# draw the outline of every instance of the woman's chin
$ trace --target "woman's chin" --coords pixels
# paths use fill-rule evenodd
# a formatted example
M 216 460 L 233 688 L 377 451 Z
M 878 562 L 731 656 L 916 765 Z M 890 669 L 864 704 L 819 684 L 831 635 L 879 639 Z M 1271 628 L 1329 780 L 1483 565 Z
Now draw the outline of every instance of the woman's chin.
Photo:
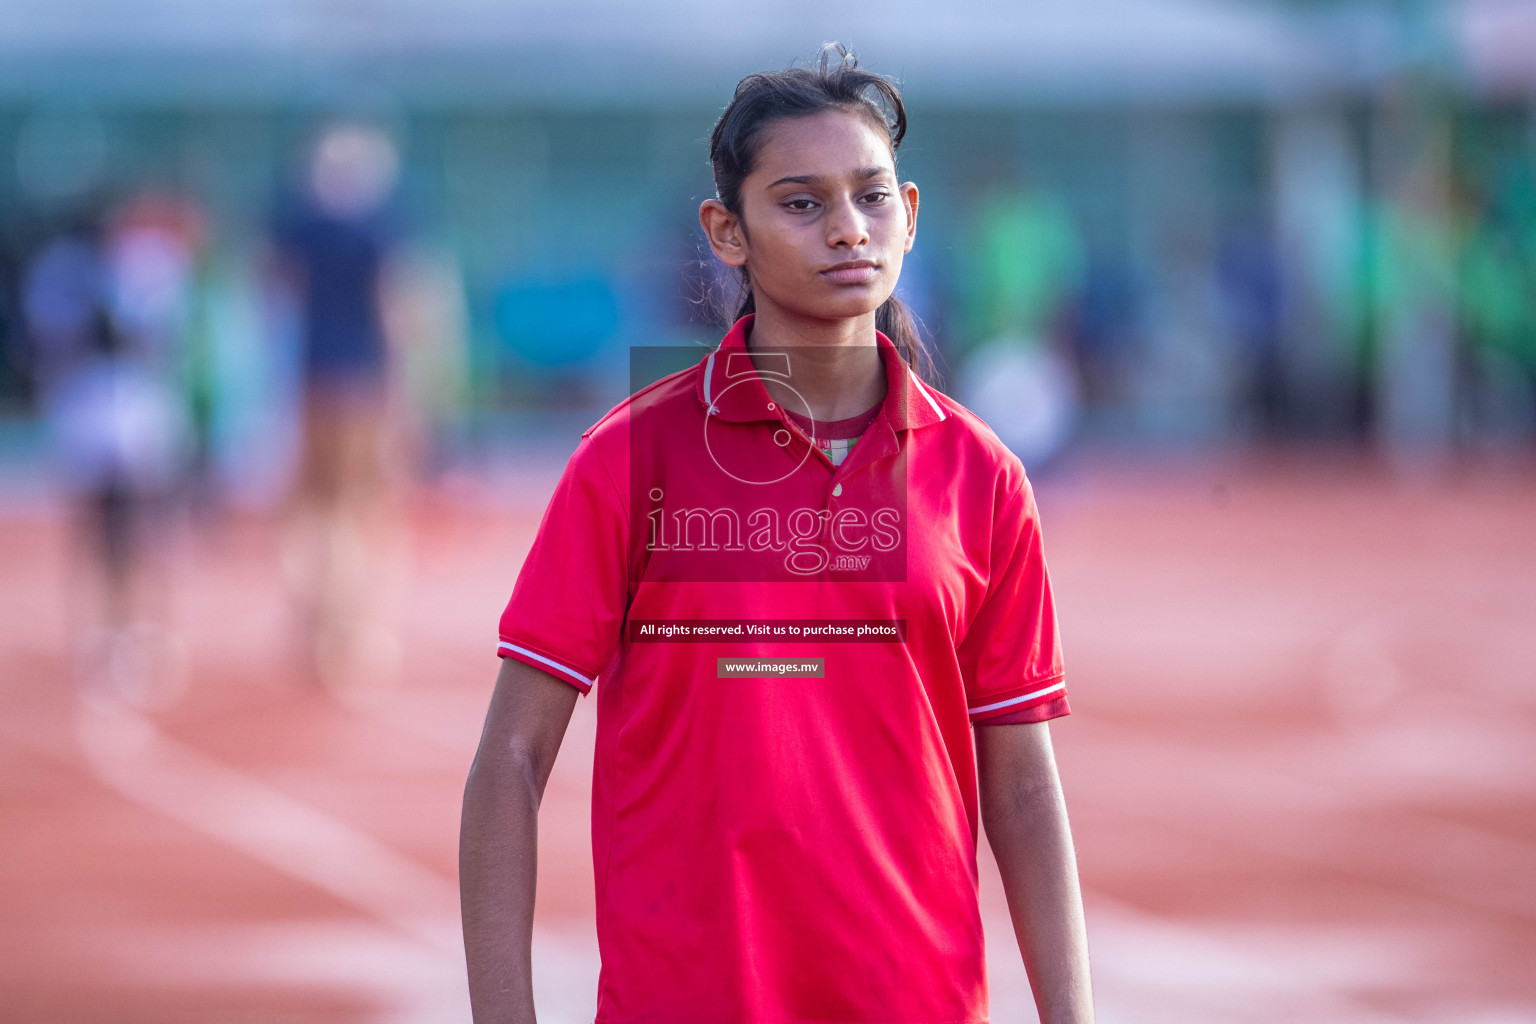
M 796 302 L 779 304 L 788 313 L 799 318 L 822 321 L 839 321 L 855 319 L 873 314 L 890 295 L 862 289 L 863 294 L 846 294 L 829 297 L 823 301 L 807 302 L 803 300 Z

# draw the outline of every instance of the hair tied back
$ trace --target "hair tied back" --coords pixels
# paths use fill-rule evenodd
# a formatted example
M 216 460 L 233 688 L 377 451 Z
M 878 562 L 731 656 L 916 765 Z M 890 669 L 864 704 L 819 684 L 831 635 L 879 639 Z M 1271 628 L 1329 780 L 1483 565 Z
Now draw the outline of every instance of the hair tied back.
M 892 80 L 860 67 L 857 55 L 838 41 L 823 44 L 813 67 L 791 67 L 783 71 L 749 74 L 738 83 L 731 100 L 716 123 L 710 137 L 710 156 L 717 198 L 731 213 L 741 214 L 741 183 L 752 172 L 766 126 L 780 119 L 810 116 L 837 109 L 865 117 L 884 132 L 894 158 L 907 130 L 907 115 L 899 88 Z M 877 328 L 891 339 L 903 356 L 926 380 L 933 377 L 933 360 L 911 313 L 901 301 L 892 295 L 876 312 Z M 732 321 L 756 310 L 746 268 L 741 268 L 740 294 Z

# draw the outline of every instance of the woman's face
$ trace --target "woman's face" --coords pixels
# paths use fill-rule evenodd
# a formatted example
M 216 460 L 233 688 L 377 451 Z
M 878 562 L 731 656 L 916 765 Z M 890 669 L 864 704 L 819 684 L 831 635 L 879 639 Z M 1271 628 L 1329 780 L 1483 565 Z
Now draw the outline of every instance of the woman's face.
M 903 255 L 913 244 L 918 198 L 916 185 L 897 183 L 893 157 L 884 134 L 865 117 L 852 112 L 830 111 L 815 115 L 777 120 L 764 129 L 754 169 L 742 182 L 740 217 L 730 217 L 717 202 L 717 216 L 704 215 L 704 225 L 716 254 L 728 264 L 747 267 L 760 312 L 768 302 L 795 316 L 818 320 L 847 319 L 873 313 L 891 294 L 899 276 Z

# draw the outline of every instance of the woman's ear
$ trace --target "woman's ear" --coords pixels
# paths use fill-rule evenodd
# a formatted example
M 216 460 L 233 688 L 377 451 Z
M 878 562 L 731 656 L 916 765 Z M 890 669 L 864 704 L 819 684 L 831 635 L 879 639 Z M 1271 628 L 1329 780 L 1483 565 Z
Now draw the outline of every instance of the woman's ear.
M 910 252 L 914 246 L 919 199 L 918 189 L 914 182 L 909 181 L 900 185 L 898 189 L 906 212 L 907 224 L 904 252 Z
M 726 265 L 734 267 L 744 266 L 747 261 L 746 239 L 739 216 L 730 212 L 719 199 L 708 199 L 701 204 L 699 214 L 701 227 L 713 253 Z

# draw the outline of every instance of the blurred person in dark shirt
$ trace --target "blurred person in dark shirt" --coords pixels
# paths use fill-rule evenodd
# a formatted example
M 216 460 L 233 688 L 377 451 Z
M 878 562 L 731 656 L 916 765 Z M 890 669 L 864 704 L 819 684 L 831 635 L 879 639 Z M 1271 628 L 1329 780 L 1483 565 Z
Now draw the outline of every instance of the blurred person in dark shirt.
M 396 241 L 390 203 L 398 173 L 398 155 L 392 139 L 377 126 L 339 121 L 320 130 L 310 152 L 302 194 L 278 215 L 273 238 L 280 275 L 292 290 L 299 313 L 304 380 L 303 435 L 297 478 L 292 497 L 285 569 L 299 607 L 305 656 L 314 679 L 341 698 L 354 699 L 393 676 L 398 652 L 386 619 L 379 575 L 398 539 L 390 478 L 398 467 L 390 446 L 391 362 L 386 327 L 386 273 Z

